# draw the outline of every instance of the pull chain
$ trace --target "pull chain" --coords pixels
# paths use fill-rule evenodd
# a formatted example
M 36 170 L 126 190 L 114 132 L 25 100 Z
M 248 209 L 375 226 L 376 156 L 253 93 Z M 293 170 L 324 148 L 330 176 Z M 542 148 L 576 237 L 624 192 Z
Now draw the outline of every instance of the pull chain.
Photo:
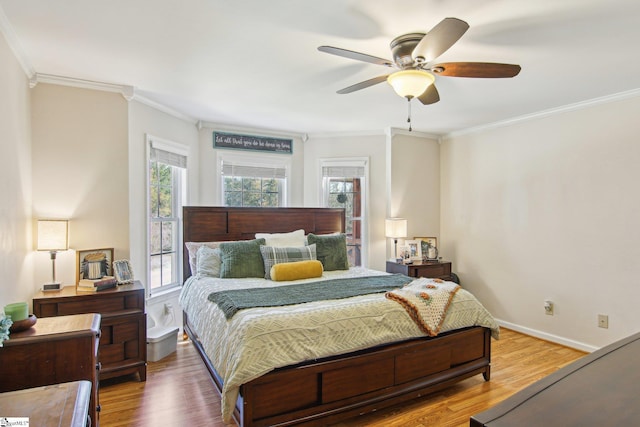
M 411 97 L 407 97 L 408 103 L 408 117 L 407 121 L 409 124 L 409 129 L 410 133 L 412 131 L 411 120 Z

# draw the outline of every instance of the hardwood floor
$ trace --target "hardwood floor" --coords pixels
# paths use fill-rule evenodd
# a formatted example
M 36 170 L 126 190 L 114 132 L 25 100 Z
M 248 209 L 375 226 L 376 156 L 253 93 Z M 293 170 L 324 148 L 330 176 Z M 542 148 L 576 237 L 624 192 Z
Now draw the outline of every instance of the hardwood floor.
M 465 380 L 447 389 L 404 404 L 352 419 L 335 425 L 341 427 L 364 426 L 386 427 L 451 426 L 469 426 L 469 416 L 489 408 L 521 389 L 567 364 L 582 357 L 585 353 L 502 328 L 500 341 L 493 340 L 491 380 L 485 383 L 481 375 Z M 187 341 L 178 343 L 176 352 L 158 362 L 149 363 L 146 383 L 129 378 L 102 381 L 100 385 L 100 425 L 104 427 L 131 426 L 181 425 L 219 427 L 229 425 L 222 422 L 220 416 L 220 398 L 213 386 L 205 368 L 191 343 Z

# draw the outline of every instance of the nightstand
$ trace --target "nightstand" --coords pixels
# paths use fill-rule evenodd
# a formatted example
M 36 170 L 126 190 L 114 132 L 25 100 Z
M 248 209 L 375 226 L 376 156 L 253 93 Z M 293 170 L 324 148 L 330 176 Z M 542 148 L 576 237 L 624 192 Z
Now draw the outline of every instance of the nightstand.
M 386 272 L 393 273 L 398 273 L 413 277 L 439 278 L 445 280 L 454 280 L 451 271 L 452 269 L 451 262 L 440 262 L 436 261 L 430 262 L 416 262 L 407 265 L 391 261 L 386 261 Z
M 131 284 L 120 285 L 115 288 L 92 293 L 82 292 L 77 292 L 75 286 L 65 286 L 61 291 L 40 292 L 33 297 L 33 312 L 39 319 L 48 317 L 84 313 L 100 313 L 102 317 L 101 332 L 98 354 L 98 359 L 101 365 L 100 380 L 108 378 L 137 373 L 141 381 L 145 381 L 147 364 L 145 296 L 144 288 L 138 280 Z
M 90 382 L 89 413 L 92 426 L 99 426 L 98 414 L 99 410 L 98 397 L 98 372 L 101 366 L 97 361 L 97 352 L 100 333 L 100 315 L 93 313 L 38 319 L 34 326 L 26 330 L 10 334 L 10 338 L 3 343 L 4 347 L 0 348 L 0 392 L 5 392 L 58 384 L 67 382 L 85 380 Z M 14 416 L 8 412 L 3 412 L 1 416 Z

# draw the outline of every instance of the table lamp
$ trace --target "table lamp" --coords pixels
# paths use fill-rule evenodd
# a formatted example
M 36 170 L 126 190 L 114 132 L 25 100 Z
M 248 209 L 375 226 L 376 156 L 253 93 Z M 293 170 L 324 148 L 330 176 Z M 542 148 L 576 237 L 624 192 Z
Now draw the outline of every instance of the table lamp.
M 56 279 L 56 270 L 55 265 L 56 255 L 58 251 L 64 251 L 68 250 L 68 220 L 38 220 L 37 243 L 37 251 L 49 251 L 52 262 L 52 281 L 48 283 L 43 284 L 42 291 L 60 290 L 61 284 Z
M 398 238 L 407 238 L 407 220 L 403 218 L 389 218 L 385 220 L 385 233 L 386 237 L 394 239 L 394 252 L 395 260 L 398 261 L 397 246 L 397 242 Z

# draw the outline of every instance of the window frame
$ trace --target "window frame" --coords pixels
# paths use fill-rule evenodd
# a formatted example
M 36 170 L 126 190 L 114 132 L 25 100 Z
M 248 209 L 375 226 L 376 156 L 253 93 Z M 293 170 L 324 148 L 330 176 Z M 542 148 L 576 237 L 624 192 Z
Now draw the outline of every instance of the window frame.
M 280 199 L 281 203 L 280 207 L 287 207 L 290 205 L 291 165 L 292 164 L 291 157 L 287 155 L 260 153 L 262 154 L 246 153 L 241 154 L 221 150 L 216 153 L 216 181 L 215 185 L 218 190 L 216 196 L 216 203 L 221 206 L 225 206 L 223 166 L 225 162 L 243 166 L 266 168 L 281 168 L 285 170 L 285 175 L 281 190 L 282 193 Z
M 370 237 L 369 228 L 369 219 L 370 213 L 369 198 L 370 172 L 369 167 L 370 159 L 367 157 L 346 157 L 342 158 L 322 158 L 318 159 L 318 196 L 321 206 L 328 207 L 329 188 L 325 188 L 325 178 L 323 170 L 325 167 L 354 168 L 364 168 L 364 173 L 361 184 L 361 207 L 362 213 L 360 219 L 361 245 L 360 248 L 361 266 L 368 267 L 368 251 Z
M 182 261 L 183 257 L 182 236 L 182 207 L 187 204 L 187 190 L 189 154 L 188 146 L 146 134 L 146 203 L 145 218 L 147 233 L 145 249 L 146 274 L 147 284 L 147 299 L 156 296 L 178 289 L 182 286 Z M 160 219 L 152 218 L 151 213 L 151 177 L 150 170 L 152 149 L 156 149 L 185 157 L 187 165 L 183 168 L 179 166 L 170 165 L 172 169 L 172 216 Z M 151 278 L 152 274 L 151 261 L 152 256 L 151 245 L 152 224 L 156 222 L 171 222 L 175 223 L 174 242 L 175 251 L 172 264 L 173 280 L 170 284 L 152 288 Z

